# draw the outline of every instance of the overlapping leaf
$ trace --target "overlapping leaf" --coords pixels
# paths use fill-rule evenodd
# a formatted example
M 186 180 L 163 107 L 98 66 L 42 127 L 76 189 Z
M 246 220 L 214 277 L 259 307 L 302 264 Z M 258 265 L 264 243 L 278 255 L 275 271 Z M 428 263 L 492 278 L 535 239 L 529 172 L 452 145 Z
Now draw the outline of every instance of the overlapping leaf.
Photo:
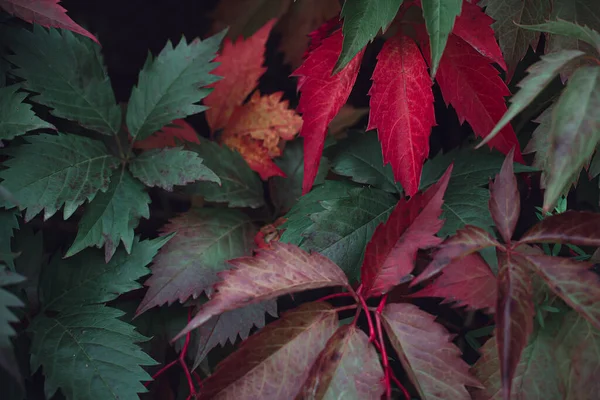
M 423 15 L 430 41 L 431 76 L 435 78 L 439 64 L 446 46 L 448 38 L 453 29 L 456 17 L 461 13 L 463 0 L 421 0 Z
M 199 142 L 198 135 L 194 128 L 183 119 L 179 119 L 174 121 L 157 132 L 143 140 L 134 142 L 133 145 L 134 148 L 147 150 L 152 149 L 178 146 L 179 142 L 189 142 L 198 144 Z
M 17 210 L 0 210 L 0 262 L 4 261 L 9 267 L 13 266 L 12 256 L 10 258 L 11 250 L 11 240 L 13 236 L 13 231 L 20 228 L 17 218 L 20 214 Z
M 520 214 L 520 195 L 518 190 L 517 183 L 513 168 L 513 158 L 514 150 L 511 150 L 504 161 L 501 171 L 490 184 L 490 199 L 489 206 L 492 217 L 505 243 L 510 243 Z
M 566 36 L 572 39 L 579 40 L 587 43 L 595 48 L 597 52 L 600 52 L 600 33 L 591 29 L 586 26 L 579 25 L 568 21 L 560 20 L 555 21 L 549 21 L 541 24 L 533 25 L 522 25 L 521 27 L 525 29 L 540 32 L 546 32 L 557 35 Z
M 581 211 L 570 211 L 551 216 L 542 220 L 527 231 L 521 238 L 519 242 L 524 243 L 568 243 L 583 246 L 600 246 L 600 232 L 598 228 L 600 225 L 600 215 L 596 213 Z
M 533 132 L 531 139 L 524 150 L 524 154 L 536 152 L 532 166 L 542 171 L 540 178 L 540 187 L 544 189 L 547 185 L 547 171 L 551 170 L 548 164 L 549 160 L 548 154 L 550 150 L 550 145 L 551 139 L 550 132 L 552 121 L 553 104 L 551 105 L 543 111 L 533 122 L 539 124 Z
M 98 141 L 79 136 L 60 134 L 56 135 L 42 134 L 24 137 L 27 144 L 7 149 L 6 153 L 14 158 L 4 162 L 5 169 L 0 172 L 1 183 L 16 199 L 21 210 L 26 209 L 25 220 L 28 221 L 44 210 L 44 218 L 48 219 L 64 205 L 64 219 L 69 218 L 86 199 L 92 201 L 98 191 L 106 192 L 113 169 L 118 165 L 117 159 L 111 156 L 104 145 Z
M 25 93 L 17 92 L 19 85 L 11 85 L 0 89 L 0 140 L 9 140 L 33 130 L 40 129 L 56 129 L 53 125 L 37 117 L 31 109 L 31 106 L 22 102 L 28 95 Z
M 263 146 L 261 141 L 254 139 L 249 136 L 235 135 L 229 135 L 224 137 L 223 144 L 232 149 L 240 153 L 247 164 L 252 170 L 258 173 L 262 180 L 266 180 L 270 177 L 280 176 L 281 177 L 285 177 L 284 173 L 274 162 L 269 155 L 268 149 Z
M 20 379 L 20 375 L 17 363 L 14 359 L 11 340 L 11 337 L 15 335 L 15 331 L 10 324 L 19 320 L 13 313 L 12 308 L 23 307 L 24 305 L 20 299 L 6 289 L 7 286 L 14 285 L 22 282 L 26 279 L 24 277 L 8 270 L 0 263 L 0 366 L 16 378 Z

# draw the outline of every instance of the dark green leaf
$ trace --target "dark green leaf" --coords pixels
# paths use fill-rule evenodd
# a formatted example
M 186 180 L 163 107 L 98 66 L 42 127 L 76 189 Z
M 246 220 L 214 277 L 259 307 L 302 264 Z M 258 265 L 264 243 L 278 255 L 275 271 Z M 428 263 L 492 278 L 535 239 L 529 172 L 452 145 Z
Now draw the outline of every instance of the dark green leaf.
M 430 40 L 431 54 L 431 76 L 435 77 L 439 63 L 442 57 L 447 41 L 448 37 L 454 26 L 455 19 L 461 13 L 462 5 L 462 0 L 421 0 L 423 15 Z
M 550 169 L 548 164 L 550 148 L 550 132 L 552 121 L 552 114 L 554 105 L 550 105 L 532 122 L 534 122 L 539 124 L 532 133 L 532 136 L 523 153 L 526 154 L 536 152 L 532 166 L 542 171 L 540 181 L 541 188 L 545 188 L 547 183 L 547 171 Z
M 600 33 L 597 32 L 585 26 L 582 26 L 575 23 L 563 20 L 556 20 L 534 25 L 520 25 L 521 28 L 533 31 L 542 32 L 546 32 L 553 34 L 565 36 L 588 43 L 595 48 L 597 52 L 600 52 Z
M 13 236 L 13 231 L 19 228 L 19 224 L 17 218 L 20 214 L 17 210 L 0 210 L 0 255 L 9 255 L 11 252 L 11 240 Z M 7 259 L 9 260 L 4 260 L 11 269 L 14 265 L 12 259 Z
M 8 87 L 0 88 L 0 140 L 9 140 L 33 130 L 38 129 L 55 129 L 54 126 L 38 118 L 31 109 L 31 106 L 22 102 L 28 95 L 22 92 L 17 92 L 19 85 L 12 85 Z
M 20 376 L 16 362 L 15 362 L 12 348 L 11 337 L 15 335 L 15 331 L 10 324 L 19 320 L 9 308 L 23 307 L 24 305 L 20 299 L 6 289 L 5 287 L 23 282 L 26 279 L 20 275 L 6 270 L 4 266 L 0 265 L 0 366 L 16 377 Z

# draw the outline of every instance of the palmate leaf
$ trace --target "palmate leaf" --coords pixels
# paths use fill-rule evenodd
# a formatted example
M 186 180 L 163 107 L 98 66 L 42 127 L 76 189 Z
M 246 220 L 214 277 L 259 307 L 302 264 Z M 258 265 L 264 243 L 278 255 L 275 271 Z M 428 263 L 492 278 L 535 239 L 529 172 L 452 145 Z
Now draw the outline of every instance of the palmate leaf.
M 141 367 L 155 365 L 155 361 L 143 352 L 136 343 L 149 340 L 135 331 L 134 327 L 118 319 L 125 312 L 100 305 L 73 306 L 54 316 L 38 315 L 31 323 L 29 330 L 34 335 L 31 350 L 31 367 L 33 372 L 42 367 L 45 378 L 45 392 L 48 397 L 52 397 L 59 387 L 67 399 L 80 400 L 96 400 L 137 398 L 139 394 L 147 391 L 140 382 L 152 379 Z
M 20 210 L 26 209 L 25 220 L 28 221 L 44 210 L 44 219 L 48 219 L 64 205 L 64 218 L 68 219 L 85 200 L 93 200 L 98 191 L 105 192 L 109 186 L 112 169 L 118 165 L 118 160 L 109 154 L 103 143 L 85 137 L 61 134 L 56 135 L 43 134 L 25 137 L 26 144 L 5 150 L 5 154 L 14 157 L 3 163 L 7 169 L 0 171 L 1 184 L 16 198 Z
M 210 290 L 213 284 L 218 281 L 217 273 L 231 267 L 226 264 L 227 260 L 250 254 L 253 247 L 254 228 L 250 219 L 239 211 L 223 209 L 193 209 L 171 220 L 162 230 L 166 234 L 177 232 L 175 237 L 163 248 L 155 259 L 152 269 L 152 275 L 145 283 L 149 288 L 136 313 L 138 315 L 151 308 L 166 303 L 171 304 L 176 301 L 185 302 L 189 297 L 196 298 L 203 292 Z
M 189 45 L 183 37 L 179 44 L 174 48 L 170 40 L 156 58 L 149 56 L 139 75 L 138 85 L 133 88 L 127 110 L 126 123 L 133 140 L 143 140 L 175 119 L 183 118 L 204 111 L 206 107 L 196 104 L 211 92 L 206 86 L 217 81 L 218 77 L 209 73 L 218 65 L 212 62 L 225 32 L 222 32 L 203 41 L 195 38 Z
M 306 379 L 310 368 L 338 326 L 337 315 L 330 305 L 324 302 L 313 302 L 304 304 L 282 315 L 280 319 L 268 325 L 242 343 L 238 350 L 219 364 L 215 372 L 204 381 L 200 399 L 283 398 L 294 398 Z
M 430 40 L 431 78 L 435 77 L 441 59 L 444 52 L 449 35 L 453 29 L 456 17 L 461 14 L 462 0 L 421 0 L 423 15 Z
M 600 246 L 600 232 L 598 228 L 600 225 L 600 214 L 596 213 L 581 211 L 583 212 L 569 210 L 568 211 L 545 218 L 532 227 L 523 235 L 519 241 L 521 243 L 567 243 L 582 246 L 592 246 L 596 247 Z
M 253 257 L 242 257 L 228 261 L 235 267 L 218 275 L 223 279 L 214 286 L 216 292 L 209 302 L 201 306 L 196 315 L 180 333 L 176 336 L 174 340 L 205 323 L 211 318 L 224 312 L 269 299 L 273 299 L 285 294 L 326 287 L 341 286 L 353 291 L 344 273 L 337 265 L 318 253 L 309 254 L 293 245 L 272 241 L 270 249 L 259 249 Z
M 46 122 L 37 117 L 31 109 L 31 106 L 22 101 L 27 97 L 27 93 L 17 92 L 19 85 L 12 85 L 0 89 L 0 140 L 10 140 L 15 137 L 23 135 L 30 131 L 38 129 L 56 129 L 53 125 Z
M 331 399 L 340 398 L 374 400 L 381 399 L 385 389 L 383 382 L 384 375 L 377 352 L 365 333 L 354 325 L 341 326 L 329 340 L 309 371 L 308 377 L 298 394 L 297 398 Z
M 126 251 L 130 254 L 134 238 L 134 230 L 137 226 L 140 218 L 149 218 L 149 208 L 150 198 L 144 189 L 144 185 L 132 177 L 129 172 L 116 169 L 113 174 L 109 188 L 105 193 L 100 193 L 87 206 L 78 227 L 77 236 L 64 257 L 69 257 L 81 251 L 87 247 L 105 248 L 105 262 L 109 261 L 122 241 Z
M 230 149 L 226 146 L 222 146 L 212 141 L 202 139 L 199 145 L 188 145 L 189 149 L 197 153 L 203 161 L 204 165 L 215 173 L 221 181 L 221 185 L 213 182 L 198 182 L 186 185 L 185 190 L 191 194 L 203 196 L 205 200 L 213 202 L 226 203 L 231 207 L 245 207 L 258 208 L 265 204 L 262 183 L 244 160 L 240 154 Z
M 6 286 L 15 285 L 25 281 L 25 277 L 10 271 L 6 269 L 4 265 L 0 262 L 0 367 L 2 367 L 16 378 L 20 379 L 20 375 L 18 365 L 14 359 L 11 340 L 11 337 L 15 335 L 15 331 L 10 324 L 19 320 L 13 313 L 10 308 L 24 307 L 23 302 L 16 296 L 7 290 Z
M 490 194 L 489 209 L 496 226 L 505 243 L 510 243 L 521 211 L 520 198 L 516 178 L 514 174 L 513 164 L 514 148 L 508 154 L 503 164 L 500 172 L 490 184 Z
M 373 40 L 380 30 L 385 32 L 395 17 L 404 0 L 385 0 L 373 1 L 349 0 L 344 2 L 341 13 L 341 18 L 343 18 L 343 35 L 344 37 L 342 50 L 335 66 L 334 73 L 341 71 L 367 44 Z
M 471 398 L 464 386 L 481 387 L 479 381 L 469 374 L 468 365 L 462 360 L 460 351 L 452 342 L 452 335 L 445 328 L 434 321 L 435 317 L 423 311 L 411 304 L 387 304 L 382 313 L 382 323 L 399 358 L 412 383 L 416 388 L 421 398 L 426 399 L 448 399 L 467 400 Z
M 220 179 L 213 171 L 203 164 L 201 159 L 196 152 L 189 151 L 185 150 L 181 147 L 167 148 L 150 150 L 143 153 L 132 161 L 129 165 L 129 169 L 132 175 L 137 178 L 146 185 L 152 187 L 156 186 L 169 191 L 173 191 L 173 186 L 178 185 L 182 186 L 195 181 L 204 181 L 213 182 L 220 184 Z
M 31 98 L 32 100 L 52 108 L 51 113 L 59 117 L 76 121 L 86 128 L 108 135 L 114 135 L 119 131 L 121 123 L 121 108 L 117 105 L 113 91 L 105 69 L 99 47 L 88 40 L 67 31 L 47 30 L 34 24 L 33 32 L 25 29 L 11 30 L 9 45 L 15 54 L 7 57 L 9 61 L 19 67 L 11 72 L 24 79 L 23 87 L 39 94 Z

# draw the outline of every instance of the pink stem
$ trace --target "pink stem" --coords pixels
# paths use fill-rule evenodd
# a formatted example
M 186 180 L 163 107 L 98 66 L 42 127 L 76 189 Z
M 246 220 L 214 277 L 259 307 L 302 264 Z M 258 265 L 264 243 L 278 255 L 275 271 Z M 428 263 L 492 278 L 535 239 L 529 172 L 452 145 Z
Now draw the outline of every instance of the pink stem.
M 376 340 L 376 335 L 375 330 L 371 316 L 368 310 L 368 307 L 364 298 L 362 294 L 358 294 L 358 298 L 360 302 L 361 305 L 365 311 L 369 328 L 369 342 L 372 342 Z M 358 292 L 360 293 L 360 287 Z
M 353 296 L 352 293 L 346 292 L 342 292 L 344 293 L 337 293 L 325 296 L 317 300 L 318 301 L 324 301 L 329 300 L 335 298 L 347 297 L 351 297 Z
M 391 378 L 398 387 L 402 392 L 406 400 L 410 400 L 411 399 L 410 395 L 407 390 L 395 376 L 392 372 L 391 377 Z
M 172 361 L 171 362 L 163 367 L 153 375 L 152 376 L 152 380 L 144 383 L 145 388 L 146 387 L 151 383 L 154 381 L 161 375 L 179 361 L 177 359 Z
M 382 297 L 375 313 L 375 317 L 376 321 L 377 329 L 378 340 L 381 346 L 382 361 L 384 366 L 386 393 L 388 399 L 391 398 L 391 390 L 390 371 L 390 367 L 384 340 L 383 336 L 383 332 L 381 324 L 381 314 L 386 303 L 387 299 L 387 294 Z
M 339 313 L 340 312 L 347 310 L 350 310 L 355 309 L 359 306 L 356 304 L 352 304 L 354 305 L 350 305 L 336 308 L 334 310 Z

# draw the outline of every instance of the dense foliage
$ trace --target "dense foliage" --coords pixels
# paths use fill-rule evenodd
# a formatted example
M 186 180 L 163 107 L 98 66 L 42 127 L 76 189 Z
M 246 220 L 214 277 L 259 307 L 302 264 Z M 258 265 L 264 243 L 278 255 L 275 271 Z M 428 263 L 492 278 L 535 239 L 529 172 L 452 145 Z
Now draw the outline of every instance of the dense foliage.
M 221 0 L 210 10 L 211 32 L 201 38 L 168 41 L 157 55 L 149 52 L 126 101 L 118 102 L 104 62 L 103 39 L 74 22 L 57 0 L 0 0 L 0 345 L 0 384 L 5 399 L 330 399 L 596 399 L 600 390 L 600 255 L 600 5 L 596 0 L 268 0 Z M 291 70 L 271 81 L 285 82 L 281 88 L 263 84 L 269 70 L 280 61 L 267 55 L 270 47 Z

